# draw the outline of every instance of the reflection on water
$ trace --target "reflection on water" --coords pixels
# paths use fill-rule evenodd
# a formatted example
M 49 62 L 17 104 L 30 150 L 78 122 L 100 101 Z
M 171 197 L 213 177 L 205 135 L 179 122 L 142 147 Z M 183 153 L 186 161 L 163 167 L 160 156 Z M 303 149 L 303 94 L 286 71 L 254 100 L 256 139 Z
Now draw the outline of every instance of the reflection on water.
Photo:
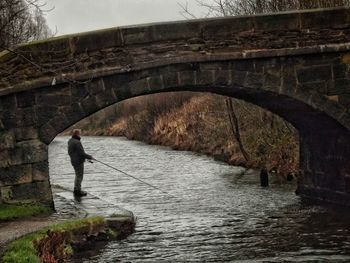
M 125 240 L 113 242 L 104 247 L 97 256 L 78 261 L 83 262 L 220 262 L 227 261 L 248 262 L 350 262 L 350 215 L 335 208 L 305 204 L 295 195 L 292 186 L 271 185 L 267 190 L 259 186 L 258 178 L 252 174 L 242 175 L 242 169 L 214 161 L 210 158 L 187 152 L 173 151 L 165 147 L 151 146 L 121 138 L 97 137 L 85 137 L 82 141 L 87 152 L 96 158 L 161 188 L 178 198 L 175 199 L 97 163 L 86 165 L 86 172 L 83 184 L 84 190 L 134 212 L 138 218 L 138 222 L 135 233 Z M 74 180 L 74 173 L 65 150 L 68 137 L 58 137 L 50 147 L 50 170 L 52 183 L 71 188 Z

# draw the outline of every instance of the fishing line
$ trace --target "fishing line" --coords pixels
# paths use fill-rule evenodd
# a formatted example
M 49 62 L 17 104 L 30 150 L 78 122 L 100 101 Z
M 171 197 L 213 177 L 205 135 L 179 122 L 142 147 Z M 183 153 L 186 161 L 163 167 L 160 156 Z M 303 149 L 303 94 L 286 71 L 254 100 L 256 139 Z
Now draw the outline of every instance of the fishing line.
M 177 199 L 178 198 L 161 189 L 160 188 L 153 185 L 138 178 L 123 171 L 108 164 L 94 158 L 93 159 L 93 160 L 106 166 L 123 174 L 147 185 L 169 196 Z

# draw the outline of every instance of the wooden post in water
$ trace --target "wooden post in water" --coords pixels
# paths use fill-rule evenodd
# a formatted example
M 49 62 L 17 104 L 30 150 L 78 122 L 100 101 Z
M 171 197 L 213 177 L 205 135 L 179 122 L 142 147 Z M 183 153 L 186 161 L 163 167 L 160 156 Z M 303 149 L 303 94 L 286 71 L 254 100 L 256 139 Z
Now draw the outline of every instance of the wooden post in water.
M 267 169 L 265 167 L 261 169 L 260 176 L 260 183 L 262 187 L 268 187 L 269 185 L 269 181 Z

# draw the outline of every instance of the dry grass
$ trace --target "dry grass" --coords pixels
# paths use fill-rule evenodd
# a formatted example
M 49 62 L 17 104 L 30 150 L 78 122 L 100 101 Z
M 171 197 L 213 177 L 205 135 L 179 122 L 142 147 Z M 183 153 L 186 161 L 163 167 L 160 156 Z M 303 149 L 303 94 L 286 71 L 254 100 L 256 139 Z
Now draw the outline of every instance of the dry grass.
M 175 149 L 195 151 L 213 156 L 217 159 L 236 165 L 256 168 L 265 166 L 270 170 L 274 170 L 280 175 L 285 176 L 290 173 L 296 173 L 298 165 L 298 136 L 296 130 L 289 124 L 285 122 L 280 118 L 253 105 L 238 101 L 234 101 L 234 108 L 240 122 L 240 129 L 243 143 L 250 156 L 250 160 L 246 161 L 243 157 L 230 129 L 227 110 L 224 97 L 215 95 L 202 94 L 191 97 L 181 104 L 177 104 L 162 111 L 157 100 L 151 108 L 158 106 L 158 110 L 149 110 L 143 106 L 137 111 L 132 111 L 117 120 L 108 131 L 108 135 L 124 136 L 150 143 L 170 146 Z M 149 106 L 152 102 L 152 97 L 145 97 Z M 132 100 L 127 102 L 132 105 Z M 168 99 L 173 100 L 174 96 Z

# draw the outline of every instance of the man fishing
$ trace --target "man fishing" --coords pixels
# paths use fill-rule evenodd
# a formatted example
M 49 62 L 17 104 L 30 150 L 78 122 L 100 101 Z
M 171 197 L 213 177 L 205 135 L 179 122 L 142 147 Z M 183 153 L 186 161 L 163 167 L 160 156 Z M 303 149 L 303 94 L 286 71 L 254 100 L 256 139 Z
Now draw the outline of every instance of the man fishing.
M 74 193 L 75 196 L 86 196 L 87 194 L 86 192 L 81 190 L 81 184 L 83 179 L 84 171 L 84 163 L 86 159 L 91 160 L 94 158 L 90 155 L 85 153 L 84 149 L 81 142 L 80 143 L 81 137 L 81 130 L 79 129 L 74 129 L 73 132 L 72 137 L 69 139 L 68 144 L 68 153 L 70 157 L 71 161 L 71 163 L 75 171 Z

